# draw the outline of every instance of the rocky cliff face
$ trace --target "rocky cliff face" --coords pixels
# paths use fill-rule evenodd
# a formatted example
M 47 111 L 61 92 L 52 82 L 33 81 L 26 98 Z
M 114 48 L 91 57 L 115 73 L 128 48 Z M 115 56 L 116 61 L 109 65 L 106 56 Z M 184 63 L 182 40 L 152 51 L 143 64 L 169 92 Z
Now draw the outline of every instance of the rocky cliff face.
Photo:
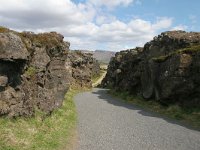
M 68 56 L 68 57 L 70 61 L 72 69 L 72 82 L 71 82 L 74 87 L 78 87 L 77 86 L 81 87 L 85 87 L 89 88 L 93 85 L 92 84 L 91 78 L 93 74 L 100 74 L 100 68 L 99 70 L 97 69 L 101 67 L 100 66 L 96 59 L 93 58 L 93 54 L 89 53 L 81 53 L 83 52 L 76 50 L 78 51 L 73 50 L 72 52 L 71 50 Z
M 103 87 L 104 86 L 108 86 L 117 90 L 120 90 L 131 91 L 132 93 L 140 90 L 141 85 L 140 83 L 141 67 L 140 65 L 142 57 L 143 56 L 141 52 L 143 51 L 143 48 L 138 48 L 134 49 L 125 51 L 117 52 L 115 56 L 116 57 L 111 58 L 111 60 L 109 64 L 108 69 L 106 76 L 102 82 Z
M 200 73 L 200 33 L 191 32 L 189 33 L 182 31 L 173 31 L 169 32 L 165 32 L 160 35 L 156 37 L 151 41 L 145 44 L 144 48 L 137 48 L 132 50 L 124 51 L 117 53 L 110 63 L 106 77 L 103 81 L 102 86 L 110 86 L 118 90 L 124 90 L 129 92 L 133 94 L 137 94 L 141 95 L 145 98 L 148 99 L 152 98 L 166 104 L 171 103 L 177 103 L 181 105 L 194 106 L 200 106 L 200 77 L 199 79 Z
M 35 34 L 31 32 L 26 32 L 20 33 L 3 28 L 0 28 L 0 115 L 7 115 L 11 117 L 20 116 L 30 116 L 34 115 L 36 108 L 48 114 L 52 112 L 55 109 L 61 106 L 65 94 L 72 83 L 77 82 L 83 86 L 91 87 L 91 75 L 92 71 L 91 67 L 93 64 L 92 58 L 88 56 L 82 56 L 69 51 L 70 42 L 63 42 L 63 36 L 55 32 L 39 34 Z

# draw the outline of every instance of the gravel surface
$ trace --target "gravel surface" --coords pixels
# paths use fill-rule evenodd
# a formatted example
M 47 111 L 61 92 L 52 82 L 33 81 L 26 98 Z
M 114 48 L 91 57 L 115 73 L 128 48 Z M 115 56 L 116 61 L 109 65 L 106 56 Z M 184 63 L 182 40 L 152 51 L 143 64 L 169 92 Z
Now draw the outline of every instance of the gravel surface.
M 78 113 L 78 146 L 78 150 L 200 150 L 200 132 L 178 124 L 177 122 L 160 116 L 154 113 L 146 111 L 136 106 L 124 103 L 108 95 L 106 90 L 94 88 L 92 92 L 87 92 L 81 93 L 75 96 L 75 101 Z

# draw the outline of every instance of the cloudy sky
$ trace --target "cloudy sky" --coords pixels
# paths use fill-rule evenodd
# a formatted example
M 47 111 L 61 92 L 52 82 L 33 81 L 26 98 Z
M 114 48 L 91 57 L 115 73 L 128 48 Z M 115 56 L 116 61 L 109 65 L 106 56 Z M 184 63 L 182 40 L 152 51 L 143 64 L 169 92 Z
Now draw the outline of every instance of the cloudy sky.
M 71 42 L 71 49 L 86 49 L 90 50 L 101 49 L 116 51 L 131 48 L 138 46 L 141 46 L 146 42 L 152 39 L 156 35 L 164 31 L 173 30 L 200 31 L 200 13 L 199 8 L 200 4 L 200 0 L 0 0 L 0 26 L 4 26 L 15 30 L 22 31 L 26 30 L 38 32 L 56 31 L 64 35 L 66 40 Z

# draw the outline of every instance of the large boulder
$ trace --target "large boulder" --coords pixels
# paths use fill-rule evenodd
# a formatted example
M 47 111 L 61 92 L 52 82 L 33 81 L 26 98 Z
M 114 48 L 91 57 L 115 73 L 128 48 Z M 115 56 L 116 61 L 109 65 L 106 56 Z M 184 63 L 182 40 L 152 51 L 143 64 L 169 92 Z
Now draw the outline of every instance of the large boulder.
M 68 63 L 69 42 L 63 41 L 63 36 L 55 32 L 39 34 L 35 34 L 31 32 L 24 32 L 20 33 L 3 28 L 5 30 L 0 30 L 0 115 L 7 115 L 11 117 L 22 116 L 30 116 L 34 115 L 36 108 L 48 114 L 52 112 L 55 109 L 61 106 L 64 98 L 64 94 L 68 91 L 70 85 L 71 77 L 71 68 L 67 67 Z
M 151 41 L 145 44 L 144 49 L 144 56 L 142 68 L 143 71 L 141 79 L 143 96 L 146 98 L 150 98 L 154 96 L 155 92 L 154 91 L 154 85 L 155 79 L 156 81 L 155 75 L 158 71 L 154 68 L 156 67 L 152 59 L 154 58 L 161 57 L 161 58 L 166 56 L 180 49 L 200 44 L 200 33 L 193 32 L 177 31 L 168 31 L 170 32 L 165 32 L 160 35 L 156 37 Z M 172 65 L 174 63 L 172 63 L 168 65 Z
M 3 59 L 6 60 L 16 60 L 14 59 L 23 60 L 27 60 L 29 55 L 28 50 L 26 48 L 25 44 L 24 44 L 19 36 L 11 32 L 7 32 L 9 33 L 0 33 L 0 59 L 3 60 Z
M 199 102 L 200 94 L 200 46 L 193 46 L 190 48 L 180 49 L 180 50 L 170 54 L 164 57 L 163 56 L 156 58 L 153 59 L 152 66 L 154 66 L 155 67 L 151 67 L 153 73 L 153 77 L 151 80 L 153 83 L 153 90 L 156 100 L 158 100 L 164 103 L 179 103 L 182 105 L 200 106 L 200 100 Z

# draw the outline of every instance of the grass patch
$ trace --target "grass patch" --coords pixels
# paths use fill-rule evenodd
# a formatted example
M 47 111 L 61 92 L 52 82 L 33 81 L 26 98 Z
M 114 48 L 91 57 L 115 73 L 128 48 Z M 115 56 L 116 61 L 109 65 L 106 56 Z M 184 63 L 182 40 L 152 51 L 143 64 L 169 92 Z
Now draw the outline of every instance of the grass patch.
M 178 54 L 186 53 L 187 54 L 192 54 L 198 52 L 200 52 L 200 45 L 194 45 L 192 46 L 187 48 L 179 49 L 166 55 L 161 56 L 153 58 L 151 59 L 154 61 L 160 63 L 160 62 L 164 62 L 165 61 L 173 55 Z
M 92 76 L 92 83 L 96 83 L 99 79 L 105 72 L 104 70 L 100 70 L 100 74 L 98 75 Z
M 5 33 L 9 32 L 9 29 L 8 29 L 4 27 L 0 26 L 0 33 Z
M 118 92 L 111 90 L 108 92 L 113 96 L 121 98 L 122 100 L 131 104 L 134 104 L 142 108 L 161 114 L 170 118 L 172 118 L 189 125 L 200 129 L 200 109 L 198 108 L 183 108 L 179 106 L 174 104 L 175 105 L 164 106 L 159 103 L 159 102 L 151 100 L 145 100 L 141 97 L 128 94 L 128 92 Z
M 68 149 L 70 144 L 70 140 L 73 136 L 75 129 L 76 124 L 77 116 L 75 109 L 75 105 L 73 101 L 73 96 L 79 91 L 71 90 L 66 94 L 63 105 L 60 109 L 56 110 L 49 116 L 43 119 L 43 114 L 39 113 L 38 112 L 34 118 L 25 118 L 9 119 L 5 117 L 0 119 L 0 150 L 57 150 Z

